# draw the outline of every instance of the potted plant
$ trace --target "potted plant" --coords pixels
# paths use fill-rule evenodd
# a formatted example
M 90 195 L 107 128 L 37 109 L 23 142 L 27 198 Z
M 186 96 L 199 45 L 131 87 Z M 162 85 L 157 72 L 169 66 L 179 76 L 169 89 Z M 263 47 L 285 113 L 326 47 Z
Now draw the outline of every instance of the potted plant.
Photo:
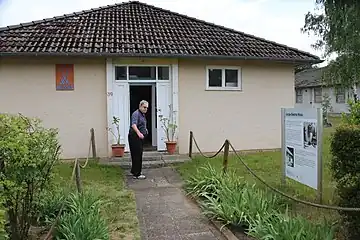
M 112 124 L 115 125 L 115 129 L 117 130 L 117 134 L 114 133 L 113 129 L 109 127 L 107 128 L 109 132 L 113 135 L 116 140 L 116 143 L 111 145 L 112 149 L 112 156 L 115 157 L 123 157 L 124 154 L 125 144 L 120 144 L 120 127 L 119 122 L 120 124 L 120 118 L 115 116 L 113 116 L 113 120 Z
M 170 109 L 169 113 L 169 117 L 161 117 L 160 120 L 162 124 L 162 128 L 164 129 L 166 135 L 166 139 L 165 144 L 166 144 L 167 152 L 170 154 L 174 154 L 176 150 L 177 144 L 176 135 L 177 127 L 176 123 L 174 119 L 174 115 L 175 111 L 172 111 L 172 108 L 170 104 L 169 107 Z

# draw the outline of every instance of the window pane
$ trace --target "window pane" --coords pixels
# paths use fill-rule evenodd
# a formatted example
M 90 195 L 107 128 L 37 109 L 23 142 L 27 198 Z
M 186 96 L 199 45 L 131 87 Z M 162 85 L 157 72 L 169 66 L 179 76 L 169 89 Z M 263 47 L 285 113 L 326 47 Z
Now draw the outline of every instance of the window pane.
M 115 67 L 115 79 L 118 80 L 127 80 L 127 74 L 126 70 L 127 72 L 126 66 L 122 66 L 120 67 Z
M 221 87 L 222 85 L 222 70 L 220 69 L 209 69 L 208 75 L 209 81 L 209 87 Z
M 228 87 L 238 87 L 238 70 L 234 70 L 226 69 L 225 72 L 225 86 Z
M 158 67 L 158 79 L 161 80 L 169 80 L 169 67 Z
M 129 67 L 129 79 L 132 80 L 156 80 L 156 67 L 148 67 L 140 66 L 134 67 L 136 66 L 133 66 Z

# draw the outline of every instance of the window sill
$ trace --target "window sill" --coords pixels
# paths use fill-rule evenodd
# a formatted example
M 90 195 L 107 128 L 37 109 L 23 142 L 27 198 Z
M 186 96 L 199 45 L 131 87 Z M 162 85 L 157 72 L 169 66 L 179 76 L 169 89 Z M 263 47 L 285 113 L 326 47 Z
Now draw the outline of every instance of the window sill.
M 209 91 L 237 91 L 242 92 L 242 88 L 238 87 L 206 87 L 206 89 L 204 90 Z

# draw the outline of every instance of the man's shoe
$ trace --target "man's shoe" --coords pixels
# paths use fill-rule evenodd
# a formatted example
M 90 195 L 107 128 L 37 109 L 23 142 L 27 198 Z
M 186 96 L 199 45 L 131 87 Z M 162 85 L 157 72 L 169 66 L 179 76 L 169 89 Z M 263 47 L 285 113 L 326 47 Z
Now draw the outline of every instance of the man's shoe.
M 146 176 L 141 174 L 142 175 L 137 176 L 133 176 L 134 179 L 146 179 Z

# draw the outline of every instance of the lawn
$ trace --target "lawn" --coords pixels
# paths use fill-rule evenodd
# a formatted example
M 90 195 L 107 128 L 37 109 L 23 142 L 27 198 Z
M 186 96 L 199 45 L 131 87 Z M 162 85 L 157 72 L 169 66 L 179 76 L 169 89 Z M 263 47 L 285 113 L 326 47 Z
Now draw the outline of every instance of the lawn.
M 308 187 L 287 178 L 287 187 L 281 187 L 280 183 L 281 177 L 281 152 L 277 151 L 275 152 L 263 152 L 244 154 L 242 155 L 245 162 L 253 171 L 270 185 L 275 187 L 297 198 L 314 202 L 316 201 L 316 191 Z M 333 196 L 334 196 L 335 184 L 332 180 L 329 168 L 329 163 L 331 158 L 330 149 L 330 137 L 335 128 L 340 122 L 340 117 L 333 117 L 329 119 L 334 126 L 330 128 L 324 128 L 323 143 L 323 170 L 323 203 L 328 204 L 335 204 Z M 177 168 L 183 178 L 186 179 L 193 174 L 195 174 L 198 168 L 208 163 L 217 168 L 222 168 L 222 155 L 212 159 L 208 159 L 198 156 L 196 156 L 193 160 L 177 166 Z M 338 217 L 336 212 L 328 210 L 323 210 L 312 207 L 308 207 L 301 204 L 295 204 L 293 210 L 298 213 L 314 220 L 319 220 L 325 217 L 329 220 L 334 220 Z M 245 180 L 251 183 L 256 183 L 259 187 L 263 185 L 254 178 L 245 168 L 235 156 L 231 155 L 229 157 L 229 170 L 235 170 L 239 177 L 244 177 Z M 201 149 L 201 143 L 199 143 L 200 147 Z
M 110 239 L 115 240 L 123 239 L 127 240 L 140 239 L 137 215 L 136 214 L 136 210 L 135 197 L 132 191 L 127 189 L 124 183 L 124 172 L 120 167 L 112 166 L 102 166 L 94 162 L 90 162 L 84 169 L 81 169 L 81 177 L 83 189 L 95 191 L 109 204 L 104 205 L 102 211 L 104 217 L 108 223 L 110 234 Z M 71 184 L 69 183 L 73 167 L 73 162 L 61 163 L 55 167 L 55 180 L 61 187 L 66 188 Z

